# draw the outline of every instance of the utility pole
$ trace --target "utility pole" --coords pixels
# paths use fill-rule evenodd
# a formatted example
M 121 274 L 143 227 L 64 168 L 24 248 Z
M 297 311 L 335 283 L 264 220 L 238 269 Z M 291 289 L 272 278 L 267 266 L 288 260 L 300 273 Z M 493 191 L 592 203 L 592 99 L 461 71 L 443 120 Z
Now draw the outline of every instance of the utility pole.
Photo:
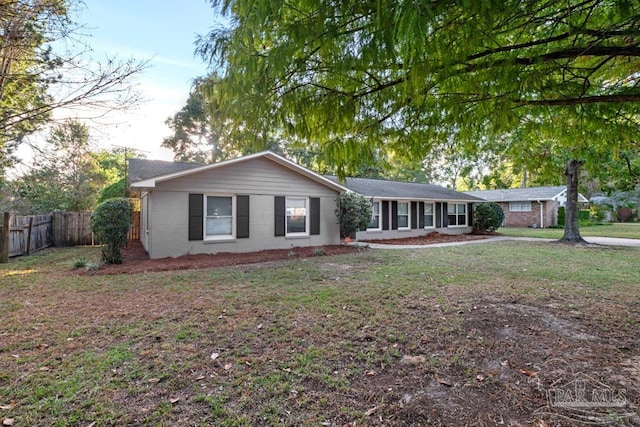
M 122 149 L 124 153 L 124 169 L 125 177 L 124 197 L 129 198 L 128 172 L 128 162 L 129 156 L 128 156 L 130 152 L 134 154 L 143 153 L 149 154 L 150 152 L 134 148 L 123 146 L 113 144 L 112 146 L 115 148 Z

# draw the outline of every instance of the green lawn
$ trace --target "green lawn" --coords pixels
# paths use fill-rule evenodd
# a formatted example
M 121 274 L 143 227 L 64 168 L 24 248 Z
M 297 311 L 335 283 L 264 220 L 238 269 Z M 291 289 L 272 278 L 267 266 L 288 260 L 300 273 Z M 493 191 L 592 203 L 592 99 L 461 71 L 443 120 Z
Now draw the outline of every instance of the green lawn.
M 608 385 L 622 389 L 632 405 L 640 403 L 639 376 L 630 371 L 640 356 L 637 338 L 640 333 L 640 250 L 633 248 L 586 248 L 546 243 L 498 242 L 485 244 L 416 250 L 368 250 L 357 254 L 292 260 L 268 264 L 115 276 L 71 274 L 73 259 L 97 257 L 97 248 L 58 249 L 0 265 L 0 420 L 12 419 L 15 426 L 206 425 L 493 425 L 492 419 L 508 425 L 541 425 L 546 416 L 535 411 L 546 404 L 544 395 L 526 373 L 534 369 L 542 379 L 546 362 L 561 359 L 577 371 L 586 372 Z
M 640 223 L 613 223 L 613 224 L 590 226 L 580 228 L 580 232 L 583 237 L 592 236 L 640 239 Z M 533 237 L 559 239 L 564 234 L 564 229 L 544 229 L 522 228 L 503 227 L 497 231 L 503 235 L 517 237 Z

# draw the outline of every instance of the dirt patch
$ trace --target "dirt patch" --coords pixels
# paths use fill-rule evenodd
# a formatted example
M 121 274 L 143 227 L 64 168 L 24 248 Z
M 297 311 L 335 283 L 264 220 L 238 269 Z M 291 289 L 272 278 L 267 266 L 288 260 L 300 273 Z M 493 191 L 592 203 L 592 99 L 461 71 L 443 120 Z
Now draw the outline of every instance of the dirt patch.
M 130 242 L 122 251 L 123 263 L 119 265 L 106 265 L 97 270 L 91 271 L 78 270 L 73 274 L 88 275 L 107 275 L 130 274 L 149 272 L 198 269 L 260 263 L 279 261 L 320 256 L 344 254 L 361 252 L 366 249 L 353 246 L 341 245 L 331 245 L 315 247 L 296 247 L 289 249 L 267 250 L 248 253 L 224 253 L 189 255 L 173 258 L 151 259 L 139 241 Z
M 461 242 L 486 239 L 493 235 L 487 234 L 472 234 L 454 235 L 442 234 L 437 232 L 433 232 L 423 236 L 394 239 L 374 239 L 366 240 L 366 242 L 375 243 L 397 245 L 426 245 L 444 243 Z

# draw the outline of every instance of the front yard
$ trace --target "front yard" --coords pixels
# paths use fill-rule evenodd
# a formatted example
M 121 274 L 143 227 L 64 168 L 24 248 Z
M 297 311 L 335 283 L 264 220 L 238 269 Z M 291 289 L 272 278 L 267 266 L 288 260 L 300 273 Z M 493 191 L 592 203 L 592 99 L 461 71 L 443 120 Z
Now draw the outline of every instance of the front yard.
M 97 257 L 97 248 L 58 249 L 0 266 L 0 311 L 4 325 L 0 330 L 0 419 L 16 426 L 45 425 L 73 426 L 138 425 L 398 425 L 570 425 L 585 416 L 622 425 L 637 425 L 640 395 L 640 268 L 639 248 L 574 247 L 555 244 L 498 242 L 468 246 L 395 251 L 370 250 L 357 253 L 208 269 L 113 275 L 79 276 L 70 271 L 74 259 Z M 586 378 L 602 391 L 605 400 L 586 409 L 551 404 L 559 391 L 570 392 L 572 381 Z M 607 406 L 604 392 L 614 390 L 620 406 Z
M 608 237 L 621 238 L 640 239 L 640 223 L 614 223 L 610 224 L 590 226 L 586 227 L 580 227 L 580 232 L 583 237 Z M 539 229 L 527 228 L 503 227 L 498 229 L 498 233 L 508 236 L 517 237 L 536 237 L 541 238 L 560 239 L 563 235 L 564 229 Z

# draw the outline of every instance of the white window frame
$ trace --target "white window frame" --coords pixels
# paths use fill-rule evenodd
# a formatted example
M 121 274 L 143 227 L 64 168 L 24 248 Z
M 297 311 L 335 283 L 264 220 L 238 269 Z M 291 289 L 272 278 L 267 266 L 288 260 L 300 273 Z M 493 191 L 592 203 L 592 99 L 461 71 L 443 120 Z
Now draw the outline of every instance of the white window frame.
M 456 228 L 457 227 L 467 227 L 468 217 L 468 211 L 467 213 L 468 208 L 466 203 L 452 203 L 447 203 L 447 215 L 448 227 Z M 458 218 L 461 214 L 458 211 L 458 206 L 464 206 L 464 224 L 458 224 Z M 456 224 L 452 224 L 449 220 L 449 216 L 452 215 L 449 211 L 451 206 L 455 206 L 453 217 L 454 216 L 456 220 Z
M 381 231 L 382 229 L 382 225 L 381 221 L 382 217 L 381 213 L 382 205 L 381 201 L 373 201 L 371 202 L 372 214 L 372 219 L 377 216 L 378 223 L 378 227 L 367 227 L 367 231 Z M 378 207 L 378 213 L 376 214 L 374 209 L 374 205 Z M 369 224 L 374 223 L 373 219 Z
M 531 201 L 511 201 L 513 202 L 509 202 L 509 211 L 512 212 L 530 212 L 532 209 L 532 205 Z
M 398 230 L 410 230 L 411 228 L 411 202 L 409 201 L 397 201 L 397 209 L 396 220 L 398 224 Z M 400 211 L 400 204 L 406 204 L 407 206 L 407 215 L 406 213 L 407 221 L 407 226 L 405 227 L 401 227 L 399 223 Z M 405 217 L 405 214 L 401 215 Z
M 309 197 L 299 196 L 287 196 L 285 199 L 285 225 L 284 223 L 286 237 L 305 236 L 309 236 L 310 228 L 310 211 L 309 213 L 310 202 Z M 305 232 L 289 232 L 287 226 L 289 216 L 288 213 L 288 206 L 289 200 L 305 200 Z
M 425 229 L 431 229 L 435 228 L 435 203 L 433 202 L 424 202 L 424 211 L 423 220 L 425 225 L 424 226 Z M 432 225 L 430 226 L 426 225 L 426 215 L 427 217 L 426 211 L 426 207 L 427 205 L 431 205 L 432 209 L 431 215 L 432 219 Z
M 211 241 L 212 240 L 230 240 L 236 238 L 236 229 L 237 227 L 236 222 L 237 218 L 236 205 L 236 194 L 220 193 L 208 193 L 204 194 L 203 213 L 203 240 Z M 208 220 L 207 211 L 208 197 L 220 197 L 231 198 L 232 204 L 232 216 L 231 234 L 225 235 L 207 235 L 207 218 Z

